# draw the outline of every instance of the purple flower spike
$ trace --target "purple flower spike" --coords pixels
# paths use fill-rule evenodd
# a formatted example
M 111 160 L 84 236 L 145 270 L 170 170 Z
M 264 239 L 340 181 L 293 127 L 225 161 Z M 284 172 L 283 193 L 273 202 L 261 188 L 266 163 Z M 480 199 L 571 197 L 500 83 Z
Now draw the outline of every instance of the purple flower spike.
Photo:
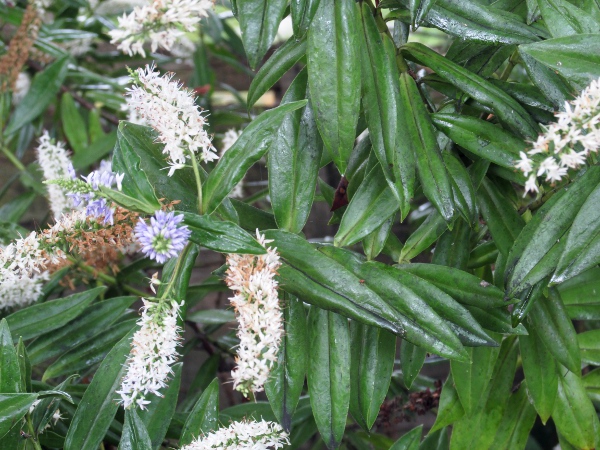
M 142 252 L 148 257 L 155 260 L 160 263 L 163 263 L 169 259 L 178 255 L 187 243 L 191 233 L 187 226 L 178 226 L 179 223 L 183 221 L 184 217 L 182 214 L 177 215 L 173 212 L 167 213 L 159 209 L 150 220 L 150 226 L 141 218 L 135 228 L 135 236 L 142 248 Z

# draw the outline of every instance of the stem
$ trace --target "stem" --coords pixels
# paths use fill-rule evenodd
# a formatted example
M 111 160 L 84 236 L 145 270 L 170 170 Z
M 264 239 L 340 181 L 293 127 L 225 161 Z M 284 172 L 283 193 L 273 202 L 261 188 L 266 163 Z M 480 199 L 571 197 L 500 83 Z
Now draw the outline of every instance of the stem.
M 182 262 L 187 256 L 187 254 L 190 250 L 193 244 L 194 243 L 189 242 L 179 255 L 177 261 L 176 265 L 166 290 L 161 296 L 161 300 L 167 299 L 174 285 L 176 277 L 178 276 L 182 266 Z
M 5 147 L 1 147 L 1 151 L 18 170 L 22 171 L 26 171 L 26 168 L 20 160 L 16 158 L 16 157 L 10 150 Z
M 203 213 L 203 207 L 202 184 L 197 160 L 194 154 L 191 154 L 192 165 L 196 182 L 198 194 L 198 211 L 201 216 Z
M 31 414 L 27 413 L 27 420 L 26 418 L 29 433 L 32 437 L 30 438 L 33 443 L 36 450 L 42 450 L 42 448 L 38 441 L 36 437 L 31 419 Z
M 507 80 L 515 66 L 516 66 L 516 61 L 515 63 L 514 59 L 518 54 L 516 49 L 511 55 L 509 58 L 507 65 L 500 76 L 500 80 L 505 81 Z

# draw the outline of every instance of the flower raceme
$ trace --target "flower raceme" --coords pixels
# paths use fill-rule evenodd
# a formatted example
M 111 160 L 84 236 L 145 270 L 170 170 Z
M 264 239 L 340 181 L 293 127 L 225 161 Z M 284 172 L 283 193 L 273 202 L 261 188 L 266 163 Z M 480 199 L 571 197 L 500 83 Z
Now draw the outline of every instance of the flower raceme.
M 219 429 L 199 438 L 190 444 L 183 447 L 181 450 L 210 450 L 208 449 L 230 450 L 279 449 L 290 443 L 287 435 L 279 424 L 262 420 L 260 421 L 248 421 L 232 422 L 229 427 Z
M 139 329 L 133 336 L 132 347 L 127 364 L 127 372 L 121 383 L 121 388 L 117 391 L 125 408 L 136 405 L 143 409 L 151 402 L 145 398 L 149 393 L 160 395 L 159 390 L 165 386 L 172 372 L 171 368 L 178 358 L 177 347 L 179 343 L 181 328 L 176 324 L 182 304 L 174 300 L 156 300 L 142 299 L 144 304 L 141 317 L 138 323 Z
M 280 342 L 283 335 L 283 318 L 278 299 L 277 284 L 274 278 L 280 265 L 279 256 L 274 248 L 269 247 L 265 255 L 247 255 L 231 254 L 227 256 L 228 269 L 226 275 L 226 284 L 236 293 L 230 300 L 235 309 L 239 325 L 237 334 L 240 340 L 236 359 L 238 364 L 232 373 L 234 387 L 246 396 L 251 392 L 260 392 L 268 378 L 271 369 L 278 356 Z M 260 235 L 257 229 L 257 237 L 260 244 L 264 246 L 271 242 Z
M 545 176 L 545 181 L 552 182 L 557 182 L 567 175 L 568 169 L 576 169 L 585 164 L 588 156 L 592 153 L 597 153 L 600 148 L 600 78 L 593 81 L 574 101 L 565 103 L 565 110 L 556 114 L 557 121 L 546 128 L 546 132 L 538 137 L 531 150 L 526 153 L 520 151 L 520 159 L 516 166 L 528 179 L 525 186 L 525 191 L 538 192 L 537 177 Z
M 150 220 L 150 224 L 148 224 L 141 218 L 135 228 L 135 236 L 141 247 L 142 252 L 148 257 L 155 260 L 160 263 L 164 263 L 169 259 L 178 255 L 187 243 L 191 233 L 187 226 L 179 225 L 185 217 L 181 214 L 177 215 L 173 212 L 166 212 L 159 209 Z
M 173 44 L 187 32 L 193 32 L 202 17 L 206 17 L 213 4 L 211 0 L 153 0 L 150 4 L 143 6 L 136 6 L 130 14 L 125 14 L 118 19 L 118 28 L 110 31 L 111 43 L 118 44 L 118 49 L 131 56 L 137 53 L 143 57 L 147 56 L 143 47 L 146 41 L 150 39 L 152 52 L 156 52 L 159 46 L 169 50 Z
M 157 141 L 165 145 L 163 153 L 167 155 L 170 177 L 178 169 L 185 167 L 186 162 L 192 158 L 197 158 L 201 161 L 209 162 L 218 159 L 217 153 L 205 128 L 206 121 L 195 102 L 193 91 L 183 88 L 180 82 L 172 80 L 173 74 L 168 72 L 162 76 L 150 65 L 144 69 L 140 68 L 132 73 L 134 86 L 128 89 L 127 98 L 128 110 L 135 110 L 138 117 L 158 132 Z

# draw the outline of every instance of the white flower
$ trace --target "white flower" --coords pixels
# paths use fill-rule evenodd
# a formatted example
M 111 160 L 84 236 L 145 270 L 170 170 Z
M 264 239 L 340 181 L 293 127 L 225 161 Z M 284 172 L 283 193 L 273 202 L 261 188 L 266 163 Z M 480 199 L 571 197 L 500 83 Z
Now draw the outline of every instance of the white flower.
M 545 133 L 539 136 L 527 153 L 520 152 L 520 159 L 514 166 L 526 176 L 533 173 L 528 179 L 525 186 L 525 191 L 538 192 L 536 178 L 545 175 L 545 180 L 552 183 L 557 182 L 567 176 L 569 169 L 577 169 L 586 163 L 586 158 L 592 153 L 596 153 L 600 148 L 600 79 L 593 81 L 575 100 L 565 103 L 564 110 L 556 114 L 556 122 L 545 128 Z
M 199 438 L 190 444 L 181 448 L 181 450 L 206 450 L 210 449 L 229 450 L 255 450 L 278 449 L 290 444 L 288 436 L 279 424 L 262 420 L 260 421 L 248 421 L 232 422 L 229 427 L 219 429 Z
M 151 402 L 145 398 L 150 393 L 160 395 L 159 390 L 167 385 L 167 381 L 172 373 L 171 367 L 176 361 L 178 357 L 177 348 L 180 338 L 179 334 L 181 330 L 177 323 L 181 305 L 173 300 L 163 300 L 153 301 L 142 299 L 144 303 L 142 310 L 142 316 L 138 322 L 140 328 L 133 336 L 132 347 L 127 364 L 127 373 L 122 381 L 121 388 L 117 393 L 121 395 L 121 401 L 126 409 L 136 405 L 143 409 Z
M 239 138 L 242 133 L 240 130 L 230 129 L 225 132 L 225 133 L 222 139 L 222 147 L 220 153 L 221 157 L 232 147 Z M 237 198 L 243 198 L 243 188 L 244 180 L 242 179 L 233 189 L 229 195 L 230 197 Z
M 143 57 L 147 56 L 143 47 L 145 41 L 150 40 L 152 52 L 156 52 L 159 46 L 168 50 L 187 32 L 193 32 L 202 17 L 208 17 L 208 12 L 213 6 L 212 0 L 153 0 L 151 4 L 143 6 L 136 6 L 130 14 L 125 14 L 118 19 L 118 28 L 110 31 L 111 43 L 118 44 L 119 49 L 131 56 L 137 53 Z
M 46 130 L 39 140 L 39 144 L 37 151 L 38 161 L 43 172 L 44 180 L 52 180 L 72 177 L 72 164 L 63 143 L 59 142 L 54 143 Z M 62 187 L 56 184 L 49 184 L 47 187 L 50 206 L 54 217 L 59 217 L 63 213 L 71 210 L 74 206 L 73 200 Z
M 169 73 L 162 76 L 151 66 L 146 66 L 145 70 L 140 68 L 132 74 L 135 85 L 128 90 L 127 102 L 130 110 L 136 110 L 138 115 L 159 133 L 157 140 L 165 145 L 163 153 L 167 155 L 167 161 L 170 166 L 169 177 L 176 170 L 184 166 L 190 158 L 197 157 L 202 161 L 212 161 L 218 158 L 210 137 L 205 129 L 207 123 L 196 105 L 193 91 L 183 88 L 179 82 L 172 80 L 173 74 Z
M 17 105 L 21 102 L 28 92 L 30 88 L 31 84 L 31 80 L 28 74 L 24 72 L 20 72 L 18 76 L 15 85 L 14 90 L 12 94 L 12 101 L 13 105 Z
M 227 286 L 236 293 L 230 300 L 236 311 L 239 326 L 237 335 L 240 341 L 236 358 L 238 365 L 232 372 L 234 387 L 246 396 L 251 392 L 260 392 L 268 378 L 271 369 L 278 356 L 280 342 L 283 335 L 283 319 L 277 292 L 277 283 L 274 278 L 280 265 L 279 257 L 275 248 L 267 248 L 267 253 L 263 255 L 247 255 L 231 254 L 227 256 L 228 269 L 226 279 Z M 260 244 L 264 246 L 271 241 L 265 239 L 257 230 L 257 237 Z

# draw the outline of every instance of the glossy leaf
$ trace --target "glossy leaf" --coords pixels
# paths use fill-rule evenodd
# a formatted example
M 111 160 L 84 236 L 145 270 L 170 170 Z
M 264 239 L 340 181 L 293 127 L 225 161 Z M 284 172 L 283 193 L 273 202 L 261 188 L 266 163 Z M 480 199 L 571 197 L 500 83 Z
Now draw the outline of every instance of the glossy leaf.
M 537 135 L 537 125 L 523 107 L 515 100 L 503 91 L 482 78 L 457 65 L 421 44 L 415 43 L 410 43 L 402 46 L 402 52 L 407 54 L 416 61 L 429 67 L 452 84 L 482 104 L 493 109 L 499 118 L 503 122 L 514 132 L 525 138 L 534 139 Z
M 436 420 L 430 431 L 432 433 L 449 425 L 454 423 L 466 414 L 459 398 L 454 381 L 452 377 L 452 373 L 450 373 L 442 389 Z
M 580 34 L 571 36 L 550 39 L 537 43 L 520 46 L 519 52 L 530 56 L 548 68 L 558 73 L 568 80 L 577 90 L 582 90 L 593 80 L 600 76 L 600 56 L 596 50 L 600 44 L 600 34 Z
M 265 386 L 265 391 L 275 415 L 285 430 L 290 431 L 293 416 L 304 386 L 304 381 L 307 370 L 308 359 L 309 355 L 308 336 L 306 321 L 306 315 L 302 301 L 292 296 L 286 296 L 287 298 L 284 314 L 285 335 L 282 339 L 277 362 L 271 371 L 269 379 Z
M 575 5 L 564 0 L 537 0 L 540 10 L 541 15 L 545 22 L 552 36 L 556 38 L 573 35 L 593 33 L 597 33 L 600 29 L 600 22 L 598 22 L 588 13 Z
M 72 96 L 68 93 L 64 93 L 61 98 L 61 117 L 64 131 L 69 142 L 75 153 L 79 153 L 85 150 L 88 145 L 88 137 L 85 123 L 76 106 Z
M 269 192 L 274 215 L 279 227 L 298 234 L 306 223 L 312 206 L 323 148 L 323 144 L 316 126 L 314 111 L 310 103 L 304 107 L 288 114 L 283 121 L 277 136 L 270 149 L 268 162 L 269 172 Z M 303 70 L 295 79 L 282 100 L 282 104 L 310 97 L 307 87 L 307 71 Z
M 568 317 L 567 313 L 558 293 L 552 288 L 548 298 L 542 298 L 534 304 L 529 315 L 530 322 L 535 329 L 546 348 L 554 357 L 559 362 L 573 372 L 579 374 L 581 366 L 581 358 L 575 330 L 571 321 Z
M 92 381 L 85 392 L 72 419 L 65 441 L 65 450 L 96 450 L 103 439 L 118 409 L 118 405 L 115 401 L 116 395 L 116 390 L 120 387 L 122 379 L 125 374 L 127 367 L 125 363 L 130 351 L 132 331 L 117 343 L 106 357 L 98 369 Z
M 399 210 L 400 204 L 390 188 L 378 163 L 369 173 L 365 175 L 365 179 L 358 188 L 345 211 L 334 240 L 336 246 L 347 246 L 357 243 L 378 228 Z
M 417 229 L 410 236 L 406 241 L 400 253 L 399 262 L 408 262 L 412 259 L 420 254 L 436 242 L 448 228 L 447 222 L 443 218 L 437 211 L 433 211 Z
M 421 425 L 414 428 L 406 433 L 391 446 L 389 450 L 418 450 L 423 426 Z
M 259 1 L 251 0 L 237 0 L 235 4 L 236 16 L 239 22 L 245 51 L 251 68 L 255 69 L 270 47 L 275 37 L 287 4 L 286 0 L 263 0 Z
M 600 365 L 600 345 L 599 347 L 600 330 L 591 330 L 579 334 L 577 336 L 581 354 L 582 361 L 585 363 L 595 365 Z
M 200 436 L 216 429 L 218 425 L 219 397 L 219 381 L 216 377 L 204 391 L 201 396 L 191 410 L 185 423 L 183 429 L 179 443 L 182 446 L 187 445 Z
M 566 371 L 566 373 L 559 371 L 558 393 L 552 417 L 558 431 L 566 440 L 579 449 L 592 449 L 596 447 L 596 441 L 600 428 L 600 423 L 594 407 L 588 396 L 582 381 L 578 374 Z
M 203 184 L 203 209 L 205 214 L 210 214 L 219 206 L 231 191 L 242 179 L 250 167 L 261 158 L 271 145 L 282 122 L 287 114 L 306 105 L 307 101 L 298 101 L 285 104 L 264 112 L 251 123 L 233 145 L 223 155 L 215 167 L 210 173 Z
M 17 352 L 13 343 L 10 330 L 6 319 L 0 320 L 0 392 L 5 393 L 17 393 L 22 392 L 21 374 Z
M 312 306 L 308 316 L 308 326 L 310 349 L 308 371 L 308 385 L 310 393 L 310 399 L 314 417 L 321 435 L 328 449 L 338 448 L 344 433 L 350 398 L 350 340 L 347 319 L 332 312 Z
M 363 250 L 368 260 L 374 259 L 382 252 L 385 247 L 387 240 L 390 235 L 394 221 L 394 217 L 391 217 L 380 226 L 363 239 Z
M 14 425 L 20 421 L 25 415 L 38 396 L 36 393 L 0 393 L 0 436 L 6 435 Z
M 351 376 L 350 413 L 365 430 L 370 430 L 378 416 L 380 408 L 387 394 L 394 364 L 396 348 L 396 337 L 389 332 L 374 327 L 370 327 L 353 321 L 350 325 L 351 353 Z
M 493 442 L 489 449 L 499 450 L 510 448 L 525 448 L 529 433 L 536 419 L 536 413 L 527 396 L 527 391 L 526 382 L 523 382 L 516 392 L 511 395 L 506 406 L 505 412 Z
M 425 196 L 431 201 L 438 211 L 446 221 L 451 221 L 455 213 L 455 208 L 451 181 L 438 145 L 433 125 L 422 99 L 415 81 L 409 74 L 405 73 L 400 76 L 400 97 L 404 112 L 401 117 L 404 124 L 403 132 L 407 134 L 407 143 L 411 148 L 415 158 L 417 170 Z M 396 161 L 398 165 L 404 161 Z
M 409 389 L 411 388 L 412 384 L 418 375 L 424 363 L 427 352 L 424 348 L 416 346 L 409 341 L 403 340 L 401 345 L 400 354 L 400 359 L 404 385 Z
M 306 40 L 298 40 L 291 38 L 273 54 L 264 64 L 253 79 L 248 90 L 248 97 L 247 102 L 249 108 L 253 106 L 260 97 L 264 94 L 289 70 L 305 55 L 307 45 Z
M 21 310 L 9 315 L 6 319 L 14 339 L 20 336 L 25 340 L 33 338 L 62 327 L 69 322 L 80 315 L 93 300 L 99 295 L 107 289 L 104 287 L 98 287 L 56 300 L 31 306 L 26 309 Z
M 119 450 L 146 450 L 151 448 L 151 441 L 145 426 L 143 422 L 141 421 L 135 408 L 130 408 L 125 411 L 125 421 L 123 429 L 123 432 L 119 446 Z
M 312 20 L 308 33 L 307 62 L 309 87 L 311 94 L 311 103 L 314 109 L 316 122 L 326 148 L 331 155 L 340 173 L 344 174 L 353 145 L 359 113 L 361 72 L 359 59 L 360 49 L 358 7 L 353 0 L 320 0 L 318 8 Z
M 63 56 L 52 63 L 44 70 L 36 74 L 26 95 L 16 108 L 4 132 L 7 135 L 13 134 L 25 125 L 38 117 L 46 108 L 55 97 L 64 81 L 67 74 L 68 66 L 70 62 L 70 56 Z

